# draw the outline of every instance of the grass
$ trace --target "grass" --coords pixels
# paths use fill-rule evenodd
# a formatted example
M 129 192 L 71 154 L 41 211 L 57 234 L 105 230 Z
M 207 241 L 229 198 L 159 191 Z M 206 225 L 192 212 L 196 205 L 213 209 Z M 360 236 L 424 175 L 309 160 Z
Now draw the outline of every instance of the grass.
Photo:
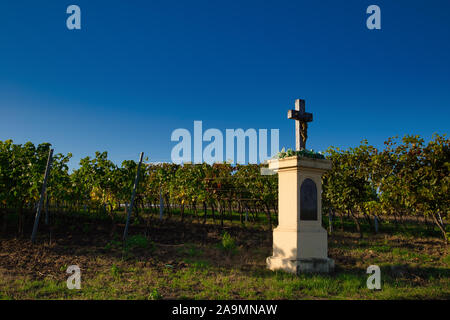
M 236 242 L 234 238 L 227 232 L 224 232 L 222 235 L 220 245 L 219 243 L 218 248 L 225 252 L 226 254 L 230 254 L 232 255 L 236 253 L 237 253 Z
M 253 237 L 244 241 L 233 232 L 223 231 L 216 236 L 216 241 L 194 241 L 178 244 L 166 244 L 151 240 L 139 234 L 130 235 L 125 244 L 113 238 L 95 248 L 90 247 L 83 251 L 79 248 L 68 256 L 68 260 L 55 261 L 53 271 L 47 271 L 50 261 L 38 271 L 42 274 L 13 272 L 0 264 L 0 299 L 146 299 L 150 300 L 169 299 L 450 299 L 450 256 L 447 249 L 438 239 L 428 236 L 411 238 L 409 232 L 393 235 L 385 232 L 377 235 L 367 233 L 364 239 L 359 239 L 357 233 L 336 231 L 329 239 L 329 254 L 336 262 L 336 272 L 330 275 L 310 274 L 295 275 L 280 271 L 273 272 L 266 269 L 265 258 L 271 254 L 271 240 L 268 233 L 256 232 Z M 69 290 L 66 286 L 66 267 L 82 255 L 81 290 Z M 382 289 L 375 291 L 367 289 L 367 267 L 373 264 L 380 265 Z M 48 250 L 72 252 L 72 247 L 62 244 Z M 419 230 L 417 226 L 405 226 L 406 230 Z M 124 250 L 127 254 L 124 260 Z
M 450 255 L 447 255 L 442 259 L 443 263 L 444 263 L 450 267 Z
M 139 235 L 133 235 L 127 238 L 124 245 L 125 250 L 130 250 L 138 248 L 144 249 L 148 249 L 153 250 L 154 248 L 154 244 L 145 237 L 141 235 L 137 234 Z
M 308 299 L 312 298 L 353 299 L 444 299 L 449 297 L 448 289 L 450 284 L 448 278 L 429 278 L 426 284 L 418 286 L 409 280 L 399 279 L 386 275 L 382 278 L 382 291 L 372 291 L 366 288 L 365 283 L 367 278 L 364 272 L 355 273 L 343 272 L 333 275 L 326 275 L 304 274 L 297 276 L 281 272 L 273 272 L 262 270 L 252 275 L 247 274 L 235 269 L 229 270 L 211 267 L 202 269 L 190 267 L 182 270 L 167 272 L 164 277 L 154 277 L 154 273 L 150 270 L 143 270 L 133 273 L 122 273 L 118 278 L 114 272 L 109 275 L 102 274 L 90 279 L 85 279 L 80 290 L 68 290 L 64 284 L 50 280 L 23 280 L 15 282 L 6 291 L 3 287 L 1 295 L 2 299 L 19 299 L 23 298 L 42 299 L 54 298 L 59 299 L 155 299 L 172 298 L 175 292 L 178 298 L 182 297 L 192 299 Z
M 0 277 L 0 295 L 1 299 L 149 299 L 154 300 L 168 298 L 207 299 L 365 299 L 448 299 L 450 295 L 450 285 L 448 268 L 430 268 L 429 272 L 422 274 L 419 281 L 415 278 L 414 274 L 400 277 L 393 273 L 387 260 L 381 265 L 382 283 L 382 291 L 372 291 L 366 288 L 367 275 L 364 269 L 347 270 L 341 269 L 331 275 L 308 274 L 294 275 L 280 271 L 274 272 L 267 270 L 262 266 L 250 271 L 241 270 L 237 267 L 217 266 L 205 256 L 203 250 L 192 245 L 188 245 L 177 251 L 182 253 L 186 266 L 181 269 L 165 266 L 165 268 L 143 267 L 137 266 L 136 262 L 118 261 L 109 268 L 109 272 L 98 272 L 92 277 L 82 277 L 82 290 L 68 290 L 64 281 L 56 281 L 51 279 L 35 280 L 20 277 L 12 282 Z M 407 259 L 423 258 L 406 249 L 394 250 L 390 255 Z M 449 259 L 447 255 L 442 261 L 448 264 Z M 213 247 L 207 250 L 222 250 Z M 358 255 L 358 251 L 350 253 Z M 387 249 L 380 251 L 385 253 Z

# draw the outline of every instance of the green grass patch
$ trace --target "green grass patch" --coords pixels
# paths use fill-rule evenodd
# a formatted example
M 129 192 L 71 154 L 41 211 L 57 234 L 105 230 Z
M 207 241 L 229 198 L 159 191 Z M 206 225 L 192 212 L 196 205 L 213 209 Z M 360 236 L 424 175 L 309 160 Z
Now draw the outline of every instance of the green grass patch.
M 223 251 L 228 254 L 234 254 L 237 252 L 237 248 L 235 239 L 227 232 L 225 232 L 222 234 L 221 241 L 218 247 Z

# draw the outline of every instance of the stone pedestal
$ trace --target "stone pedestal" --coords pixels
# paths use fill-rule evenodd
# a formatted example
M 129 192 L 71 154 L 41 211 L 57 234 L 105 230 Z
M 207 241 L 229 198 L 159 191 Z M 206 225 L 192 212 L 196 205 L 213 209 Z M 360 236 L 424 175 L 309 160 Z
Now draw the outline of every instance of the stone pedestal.
M 327 256 L 327 232 L 322 226 L 322 214 L 321 201 L 322 185 L 321 180 L 322 174 L 331 168 L 331 161 L 323 159 L 314 159 L 303 157 L 294 156 L 278 160 L 269 160 L 269 168 L 278 172 L 278 197 L 279 225 L 273 232 L 273 256 L 267 258 L 268 269 L 274 270 L 281 269 L 292 273 L 311 272 L 331 272 L 334 268 L 334 261 Z

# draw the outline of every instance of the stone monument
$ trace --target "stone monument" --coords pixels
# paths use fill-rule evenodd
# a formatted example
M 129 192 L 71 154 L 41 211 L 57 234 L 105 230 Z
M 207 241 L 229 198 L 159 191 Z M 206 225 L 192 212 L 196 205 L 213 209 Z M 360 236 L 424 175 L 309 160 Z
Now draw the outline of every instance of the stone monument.
M 279 223 L 273 232 L 273 256 L 267 258 L 268 269 L 275 270 L 279 269 L 294 273 L 309 272 L 330 272 L 334 270 L 334 261 L 328 257 L 327 232 L 322 226 L 322 215 L 321 200 L 322 186 L 321 177 L 326 171 L 331 169 L 331 161 L 323 159 L 316 159 L 300 156 L 294 156 L 269 161 L 269 169 L 275 170 L 278 174 L 278 201 Z M 295 105 L 295 110 L 288 111 L 288 118 L 296 120 L 296 149 L 301 150 L 305 148 L 307 136 L 307 123 L 312 121 L 312 113 L 305 113 L 305 100 L 297 99 Z

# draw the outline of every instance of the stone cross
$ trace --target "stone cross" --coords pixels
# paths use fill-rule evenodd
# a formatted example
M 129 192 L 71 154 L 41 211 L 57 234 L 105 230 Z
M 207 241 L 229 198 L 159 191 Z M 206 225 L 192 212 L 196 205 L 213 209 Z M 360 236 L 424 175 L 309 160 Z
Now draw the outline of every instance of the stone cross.
M 295 110 L 288 110 L 288 118 L 295 120 L 296 144 L 296 149 L 297 151 L 305 149 L 306 145 L 307 135 L 307 130 L 308 122 L 313 122 L 313 117 L 312 113 L 305 112 L 305 100 L 300 99 L 296 99 L 295 104 Z

